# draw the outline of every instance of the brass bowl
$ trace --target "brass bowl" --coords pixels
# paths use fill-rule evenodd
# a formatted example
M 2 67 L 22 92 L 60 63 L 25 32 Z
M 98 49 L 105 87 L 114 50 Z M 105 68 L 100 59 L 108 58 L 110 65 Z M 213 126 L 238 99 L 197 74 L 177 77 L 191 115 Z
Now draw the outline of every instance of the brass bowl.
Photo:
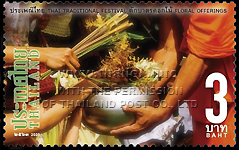
M 83 102 L 83 107 L 82 120 L 83 124 L 91 130 L 97 133 L 101 134 L 110 135 L 110 131 L 113 129 L 117 129 L 125 126 L 133 124 L 135 121 L 135 115 L 132 113 L 126 112 L 122 110 L 122 106 L 129 105 L 137 107 L 141 107 L 152 106 L 159 103 L 158 96 L 153 93 L 142 93 L 138 87 L 122 87 L 120 88 L 114 89 L 103 93 L 101 92 L 95 95 L 91 95 L 88 99 Z

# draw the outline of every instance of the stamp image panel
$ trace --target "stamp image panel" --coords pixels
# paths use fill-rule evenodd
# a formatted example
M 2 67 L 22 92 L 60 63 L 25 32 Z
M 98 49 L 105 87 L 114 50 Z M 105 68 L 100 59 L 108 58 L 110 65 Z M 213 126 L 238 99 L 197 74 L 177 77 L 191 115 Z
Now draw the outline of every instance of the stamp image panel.
M 36 146 L 71 145 L 99 145 L 108 146 L 120 145 L 176 146 L 189 145 L 198 146 L 220 146 L 235 145 L 235 105 L 235 55 L 235 43 L 235 3 L 210 3 L 125 3 L 63 3 L 46 2 L 40 3 L 6 2 L 4 14 L 4 51 L 4 89 L 5 108 L 4 145 Z

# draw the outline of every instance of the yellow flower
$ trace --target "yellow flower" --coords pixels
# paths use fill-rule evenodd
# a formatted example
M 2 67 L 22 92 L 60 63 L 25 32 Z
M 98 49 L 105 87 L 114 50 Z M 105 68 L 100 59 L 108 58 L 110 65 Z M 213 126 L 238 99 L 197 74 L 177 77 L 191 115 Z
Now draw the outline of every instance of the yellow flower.
M 121 50 L 126 50 L 127 49 L 129 45 L 128 38 L 127 34 L 125 34 L 121 40 L 117 42 L 115 42 L 115 49 L 121 48 L 119 49 Z
M 105 23 L 106 19 L 99 14 L 97 14 L 97 18 L 94 22 L 92 18 L 87 19 L 85 22 L 86 23 L 85 27 L 88 29 L 92 28 L 93 27 L 99 27 Z

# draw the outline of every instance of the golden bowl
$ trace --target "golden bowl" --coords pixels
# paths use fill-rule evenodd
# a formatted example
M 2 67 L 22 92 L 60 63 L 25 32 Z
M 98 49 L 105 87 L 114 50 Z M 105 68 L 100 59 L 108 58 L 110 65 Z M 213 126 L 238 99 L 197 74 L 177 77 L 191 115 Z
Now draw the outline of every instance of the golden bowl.
M 89 98 L 83 102 L 83 107 L 82 120 L 83 124 L 91 130 L 97 133 L 101 134 L 110 135 L 110 131 L 113 129 L 117 129 L 125 126 L 133 124 L 135 121 L 135 114 L 123 111 L 122 108 L 124 106 L 129 105 L 133 106 L 137 108 L 149 106 L 154 106 L 159 104 L 159 100 L 157 96 L 154 92 L 151 92 L 147 90 L 141 90 L 137 87 L 118 87 L 104 92 L 100 92 L 96 94 L 89 96 Z

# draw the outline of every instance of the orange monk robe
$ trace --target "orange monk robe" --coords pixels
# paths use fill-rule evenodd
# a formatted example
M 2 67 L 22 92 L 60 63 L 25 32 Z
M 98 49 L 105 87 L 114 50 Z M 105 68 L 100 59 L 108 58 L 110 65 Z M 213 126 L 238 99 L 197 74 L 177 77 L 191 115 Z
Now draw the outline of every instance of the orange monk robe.
M 219 146 L 220 144 L 224 146 L 228 145 L 233 146 L 235 145 L 235 132 L 234 134 L 235 127 L 234 123 L 236 121 L 234 117 L 235 113 L 234 109 L 235 105 L 234 101 L 235 97 L 234 93 L 236 88 L 234 87 L 235 81 L 234 79 L 235 73 L 234 71 L 235 67 L 234 63 L 235 59 L 233 55 L 235 52 L 234 45 L 235 47 L 235 40 L 234 42 L 235 34 L 234 35 L 235 28 L 234 24 L 235 20 L 234 17 L 235 13 L 234 8 L 235 4 L 231 2 L 230 4 L 223 3 L 221 4 L 217 3 L 213 4 L 209 2 L 206 4 L 202 3 L 198 4 L 193 4 L 193 7 L 196 13 L 189 15 L 179 16 L 182 22 L 184 29 L 184 37 L 180 49 L 180 51 L 187 54 L 192 53 L 197 56 L 201 58 L 207 58 L 211 59 L 212 66 L 206 71 L 204 76 L 199 85 L 197 90 L 192 94 L 189 100 L 197 100 L 197 108 L 190 107 L 190 112 L 192 116 L 193 122 L 193 128 L 194 132 L 193 141 L 193 146 L 198 144 L 202 146 L 206 145 L 210 146 L 214 144 L 215 146 Z M 228 107 L 228 111 L 226 120 L 222 124 L 228 126 L 228 131 L 226 135 L 219 136 L 216 130 L 212 131 L 215 133 L 216 137 L 206 138 L 206 129 L 205 125 L 212 125 L 206 118 L 205 111 L 206 108 L 213 108 L 215 115 L 218 115 L 219 111 L 218 103 L 215 102 L 213 95 L 214 94 L 219 92 L 219 82 L 215 80 L 213 89 L 209 88 L 205 88 L 205 83 L 206 79 L 210 73 L 218 72 L 223 74 L 227 80 L 227 94 L 225 98 L 227 101 Z M 226 13 L 215 14 L 199 13 L 196 12 L 197 9 L 208 9 L 226 9 Z M 182 5 L 179 7 L 183 8 L 188 7 L 188 3 L 186 6 Z M 191 105 L 195 107 L 195 103 Z

